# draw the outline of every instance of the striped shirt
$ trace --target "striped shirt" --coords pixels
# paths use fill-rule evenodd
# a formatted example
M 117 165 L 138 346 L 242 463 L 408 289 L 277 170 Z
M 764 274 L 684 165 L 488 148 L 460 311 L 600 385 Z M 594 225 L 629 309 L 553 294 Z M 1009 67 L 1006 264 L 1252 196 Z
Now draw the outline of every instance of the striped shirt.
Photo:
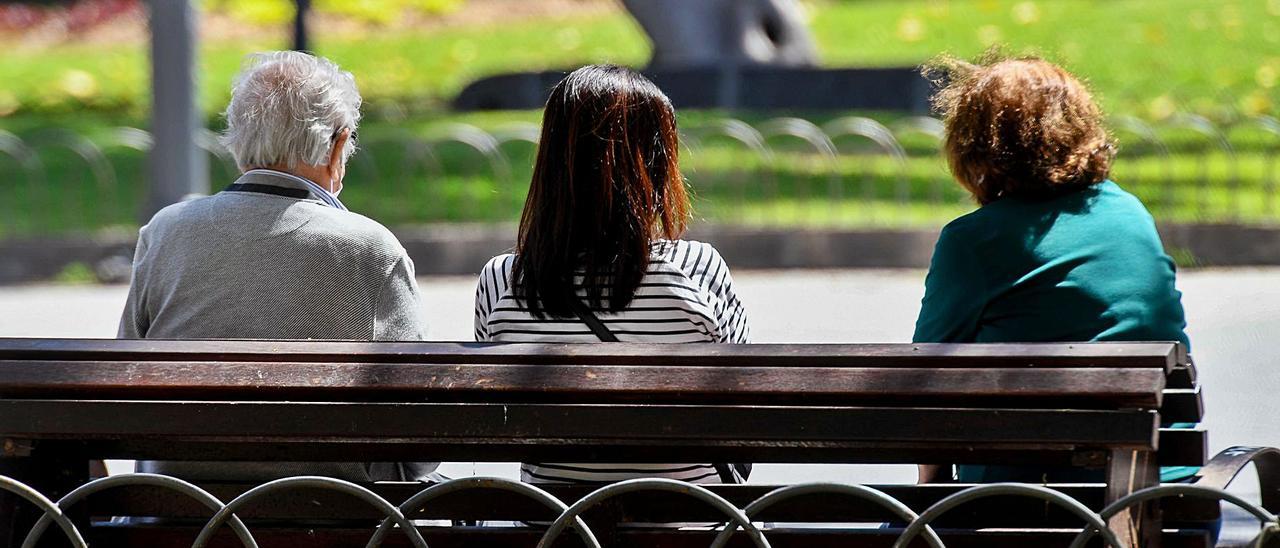
M 732 278 L 725 262 L 711 245 L 692 241 L 662 241 L 654 244 L 648 270 L 628 307 L 616 314 L 600 308 L 592 308 L 610 330 L 622 342 L 677 343 L 710 342 L 747 344 L 749 333 L 745 311 L 734 292 Z M 480 274 L 476 293 L 475 334 L 476 341 L 523 342 L 600 342 L 589 327 L 577 318 L 537 318 L 530 313 L 525 303 L 515 298 L 512 291 L 512 271 L 515 255 L 507 254 L 491 259 Z M 714 483 L 719 481 L 715 467 L 709 463 L 691 464 L 526 463 L 521 466 L 522 480 L 534 483 L 543 482 L 604 483 L 639 477 L 663 477 L 693 482 Z M 578 294 L 585 297 L 586 291 L 578 277 Z

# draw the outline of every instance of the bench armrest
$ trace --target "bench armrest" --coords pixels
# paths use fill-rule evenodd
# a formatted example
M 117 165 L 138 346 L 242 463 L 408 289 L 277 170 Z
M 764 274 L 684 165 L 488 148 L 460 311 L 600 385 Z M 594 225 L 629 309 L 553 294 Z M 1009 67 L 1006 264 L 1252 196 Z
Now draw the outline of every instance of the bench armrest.
M 1238 474 L 1250 463 L 1255 465 L 1258 476 L 1261 506 L 1273 514 L 1280 510 L 1280 449 L 1269 447 L 1234 446 L 1217 454 L 1200 471 L 1195 477 L 1195 484 L 1222 489 L 1226 489 Z

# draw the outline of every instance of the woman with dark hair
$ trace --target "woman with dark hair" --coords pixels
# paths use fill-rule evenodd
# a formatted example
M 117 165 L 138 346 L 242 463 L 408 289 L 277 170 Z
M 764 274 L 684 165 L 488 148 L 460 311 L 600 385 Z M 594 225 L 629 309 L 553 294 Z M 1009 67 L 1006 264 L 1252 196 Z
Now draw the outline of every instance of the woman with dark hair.
M 1181 294 L 1175 287 L 1175 265 L 1164 251 L 1152 217 L 1139 200 L 1108 179 L 1115 148 L 1102 123 L 1102 114 L 1083 83 L 1061 68 L 1038 58 L 988 60 L 975 65 L 948 59 L 940 63 L 949 81 L 934 101 L 945 117 L 945 152 L 955 179 L 972 194 L 980 208 L 947 224 L 936 245 L 913 341 L 917 342 L 1177 341 L 1188 346 Z M 986 466 L 959 466 L 957 476 L 961 482 L 1024 481 L 1093 481 L 1098 479 L 1074 469 L 1055 470 Z M 948 479 L 949 470 L 922 466 L 922 480 Z M 1188 469 L 1165 469 L 1163 480 L 1172 481 L 1191 475 Z
M 675 112 L 666 95 L 644 76 L 625 68 L 605 65 L 584 67 L 571 73 L 554 88 L 545 108 L 541 137 L 529 193 L 522 216 L 515 253 L 494 257 L 480 273 L 476 297 L 475 332 L 476 341 L 563 342 L 615 341 L 676 343 L 689 342 L 747 343 L 748 331 L 745 313 L 734 292 L 728 266 L 709 244 L 680 240 L 689 218 L 689 199 L 678 166 L 678 142 Z M 706 463 L 661 464 L 523 463 L 522 480 L 533 482 L 610 482 L 636 477 L 663 477 L 695 482 L 733 481 L 736 468 Z

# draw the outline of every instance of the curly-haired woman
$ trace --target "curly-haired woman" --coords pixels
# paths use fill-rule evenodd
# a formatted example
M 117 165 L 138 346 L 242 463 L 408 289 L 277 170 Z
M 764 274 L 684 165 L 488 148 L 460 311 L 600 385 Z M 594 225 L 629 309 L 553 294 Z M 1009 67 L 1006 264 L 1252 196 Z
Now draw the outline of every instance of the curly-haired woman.
M 1140 201 L 1108 178 L 1115 148 L 1103 124 L 1103 115 L 1083 83 L 1061 68 L 1038 58 L 1020 58 L 968 63 L 948 59 L 935 65 L 943 69 L 948 82 L 935 100 L 946 122 L 945 152 L 953 175 L 981 207 L 949 223 L 942 231 L 933 256 L 914 337 L 915 342 L 1177 341 L 1188 344 L 1180 292 L 1175 288 L 1175 264 L 1165 253 L 1153 219 Z M 959 466 L 956 478 L 963 482 L 1026 481 L 1091 481 L 1081 471 L 1036 469 L 1000 466 Z M 944 469 L 922 466 L 922 481 L 945 479 Z M 1165 482 L 1190 475 L 1188 470 L 1166 469 Z

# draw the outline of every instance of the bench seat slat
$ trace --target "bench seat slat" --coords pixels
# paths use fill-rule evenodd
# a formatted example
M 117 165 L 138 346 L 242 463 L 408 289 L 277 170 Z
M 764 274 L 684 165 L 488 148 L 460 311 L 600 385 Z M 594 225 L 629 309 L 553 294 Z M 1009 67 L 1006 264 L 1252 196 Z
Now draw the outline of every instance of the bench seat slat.
M 1158 464 L 1162 466 L 1204 466 L 1208 461 L 1208 432 L 1202 429 L 1173 429 L 1165 428 L 1159 430 L 1159 450 L 1157 454 Z
M 900 531 L 874 529 L 815 529 L 773 530 L 766 533 L 772 546 L 782 548 L 890 548 Z M 1062 529 L 1052 530 L 1023 529 L 986 532 L 941 529 L 938 533 L 949 548 L 1067 548 L 1079 530 Z M 541 528 L 513 528 L 427 527 L 418 529 L 432 548 L 474 547 L 497 548 L 528 548 L 536 545 L 542 535 Z M 151 548 L 189 548 L 198 529 L 189 527 L 126 527 L 115 525 L 95 527 L 89 541 L 96 548 L 118 548 L 144 546 Z M 348 548 L 367 544 L 372 528 L 330 530 L 304 529 L 264 529 L 253 533 L 261 546 L 289 546 L 293 548 Z M 621 529 L 614 536 L 602 538 L 602 545 L 641 548 L 704 548 L 710 545 L 716 532 L 647 528 L 630 530 Z M 1203 530 L 1168 530 L 1162 536 L 1163 548 L 1210 548 L 1209 533 Z M 239 542 L 225 527 L 208 546 L 212 548 L 241 548 Z M 386 535 L 383 546 L 394 547 L 411 546 L 402 534 Z M 727 545 L 732 548 L 746 548 L 754 546 L 746 536 L 738 534 Z M 583 546 L 569 531 L 555 547 Z M 927 547 L 923 540 L 911 543 L 910 548 Z
M 206 402 L 23 400 L 0 400 L 0 436 L 23 439 L 101 440 L 102 458 L 245 459 L 244 454 L 267 450 L 264 460 L 395 460 L 409 453 L 416 460 L 502 460 L 574 454 L 581 458 L 654 453 L 653 462 L 669 460 L 670 450 L 652 446 L 656 440 L 694 461 L 725 456 L 737 447 L 745 460 L 764 461 L 748 456 L 753 450 L 774 449 L 773 459 L 798 462 L 860 462 L 857 449 L 947 449 L 954 453 L 1053 451 L 1111 447 L 1149 449 L 1155 445 L 1157 413 L 1138 410 L 1126 411 L 765 406 L 601 405 L 406 403 Z M 810 460 L 809 453 L 824 448 L 848 453 Z M 196 442 L 190 455 L 181 455 L 179 441 Z M 147 451 L 130 455 L 130 444 Z M 154 450 L 174 452 L 166 456 L 152 454 Z
M 450 364 L 183 362 L 135 362 L 49 361 L 38 363 L 0 360 L 0 397 L 151 399 L 359 401 L 368 398 L 414 401 L 487 397 L 517 402 L 552 398 L 607 403 L 619 397 L 673 397 L 684 401 L 759 398 L 821 399 L 849 403 L 863 401 L 910 406 L 946 405 L 967 400 L 1018 399 L 1021 407 L 1055 406 L 1063 400 L 1103 407 L 1159 407 L 1165 374 L 1154 368 L 1000 368 L 950 369 L 838 367 L 761 367 L 623 366 Z
M 324 362 L 368 361 L 402 363 L 504 363 L 586 365 L 614 364 L 619 365 L 652 363 L 655 355 L 661 355 L 664 365 L 888 366 L 950 368 L 1014 366 L 1057 367 L 1091 367 L 1106 363 L 1108 367 L 1153 367 L 1167 370 L 1187 362 L 1186 354 L 1178 344 L 1165 342 L 1133 343 L 910 344 L 781 344 L 713 345 L 592 344 L 284 341 L 49 339 L 0 338 L 0 359 L 59 360 L 317 361 Z
M 1188 389 L 1197 387 L 1197 372 L 1193 364 L 1186 366 L 1178 366 L 1168 370 L 1167 383 L 1167 388 Z
M 533 521 L 553 519 L 556 514 L 536 502 L 495 490 L 465 490 L 442 496 L 408 517 L 415 519 Z M 993 497 L 966 504 L 942 516 L 938 523 L 945 527 L 1071 527 L 1081 522 L 1078 517 L 1053 505 L 1029 504 L 1025 497 Z M 237 514 L 243 518 L 259 520 L 311 519 L 375 519 L 382 515 L 365 503 L 339 493 L 316 490 L 286 491 L 273 496 L 270 504 L 257 505 Z M 722 517 L 719 511 L 689 497 L 665 492 L 637 492 L 606 501 L 602 511 L 618 522 L 656 523 L 690 521 L 714 521 Z M 846 496 L 824 494 L 792 498 L 756 515 L 761 522 L 876 522 L 891 517 L 880 505 Z M 153 488 L 135 487 L 107 491 L 88 499 L 89 515 L 167 516 L 174 518 L 209 517 L 209 509 L 181 495 Z M 973 485 L 942 484 L 934 485 L 872 485 L 920 513 L 943 498 Z M 1161 506 L 1166 521 L 1207 523 L 1221 516 L 1217 501 L 1189 497 L 1167 499 Z M 780 486 L 761 485 L 705 486 L 740 508 Z M 1053 485 L 1049 486 L 1099 512 L 1104 506 L 1104 487 L 1100 485 Z M 365 484 L 391 503 L 398 505 L 423 488 L 421 484 Z M 597 488 L 583 485 L 543 485 L 539 486 L 570 505 Z M 200 485 L 222 500 L 232 500 L 254 484 L 204 484 Z
M 1198 386 L 1190 389 L 1166 389 L 1163 393 L 1163 399 L 1160 410 L 1161 417 L 1166 422 L 1198 423 L 1203 419 L 1204 407 L 1201 390 Z
M 978 464 L 997 462 L 1014 465 L 1102 467 L 1107 454 L 1095 444 L 980 444 L 884 442 L 871 441 L 776 443 L 719 441 L 671 442 L 656 448 L 654 440 L 615 440 L 604 444 L 598 440 L 564 439 L 558 443 L 579 445 L 571 448 L 564 445 L 519 443 L 506 439 L 472 439 L 444 442 L 414 442 L 351 440 L 320 440 L 292 442 L 234 439 L 205 440 L 148 438 L 125 440 L 83 439 L 79 440 L 45 439 L 39 445 L 72 455 L 99 455 L 93 458 L 157 460 L 310 461 L 340 462 L 437 460 L 442 461 L 476 461 L 476 454 L 494 462 L 581 462 L 586 457 L 598 462 L 670 463 L 673 454 L 681 454 L 681 461 L 779 463 L 874 464 L 915 464 L 934 460 L 947 463 Z

